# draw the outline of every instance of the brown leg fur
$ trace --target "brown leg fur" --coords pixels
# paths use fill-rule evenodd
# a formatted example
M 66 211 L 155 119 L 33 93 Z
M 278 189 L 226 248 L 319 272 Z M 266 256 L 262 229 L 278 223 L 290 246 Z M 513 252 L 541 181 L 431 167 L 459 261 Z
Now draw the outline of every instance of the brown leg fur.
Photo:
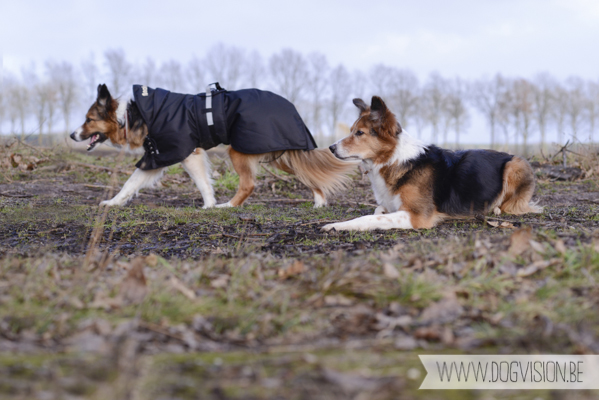
M 255 178 L 258 167 L 258 163 L 262 155 L 250 155 L 238 152 L 231 147 L 229 147 L 229 154 L 233 167 L 239 176 L 239 187 L 237 192 L 233 198 L 229 201 L 230 205 L 235 207 L 242 205 L 245 201 L 253 192 L 255 185 Z
M 499 207 L 502 212 L 513 214 L 538 213 L 542 212 L 542 207 L 537 206 L 531 202 L 535 187 L 534 174 L 528 162 L 520 157 L 515 156 L 512 160 L 506 163 L 503 177 L 504 187 L 498 199 Z

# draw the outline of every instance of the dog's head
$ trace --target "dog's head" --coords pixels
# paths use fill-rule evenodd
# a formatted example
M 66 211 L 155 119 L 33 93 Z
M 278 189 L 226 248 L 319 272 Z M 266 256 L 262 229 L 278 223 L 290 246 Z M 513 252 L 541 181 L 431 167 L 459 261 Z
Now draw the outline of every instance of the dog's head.
M 373 96 L 369 107 L 362 99 L 354 99 L 353 102 L 360 110 L 360 116 L 352 126 L 350 135 L 330 146 L 330 150 L 337 157 L 341 159 L 356 160 L 371 160 L 376 163 L 384 163 L 391 158 L 398 142 L 398 138 L 402 130 L 394 115 L 387 107 L 383 100 L 377 96 Z
M 97 98 L 86 114 L 86 119 L 82 126 L 76 129 L 69 137 L 78 142 L 90 139 L 87 151 L 91 151 L 98 144 L 109 140 L 114 145 L 123 145 L 127 143 L 123 130 L 119 128 L 116 112 L 118 107 L 118 101 L 114 100 L 110 94 L 105 84 L 98 85 Z

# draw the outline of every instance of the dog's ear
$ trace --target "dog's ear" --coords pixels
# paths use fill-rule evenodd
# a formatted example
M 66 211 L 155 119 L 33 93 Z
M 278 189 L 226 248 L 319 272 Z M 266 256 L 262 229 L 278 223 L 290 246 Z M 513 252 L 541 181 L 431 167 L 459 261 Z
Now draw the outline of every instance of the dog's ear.
M 353 104 L 360 109 L 360 113 L 362 113 L 368 110 L 368 106 L 363 100 L 359 98 L 355 98 L 354 100 L 353 98 Z
M 104 84 L 100 84 L 99 86 L 98 84 L 97 102 L 99 105 L 104 107 L 109 108 L 112 100 L 112 98 L 110 94 L 106 85 Z
M 371 102 L 370 111 L 370 120 L 375 128 L 383 134 L 387 134 L 393 136 L 397 136 L 401 132 L 401 128 L 394 115 L 387 107 L 384 101 L 379 96 L 373 96 Z

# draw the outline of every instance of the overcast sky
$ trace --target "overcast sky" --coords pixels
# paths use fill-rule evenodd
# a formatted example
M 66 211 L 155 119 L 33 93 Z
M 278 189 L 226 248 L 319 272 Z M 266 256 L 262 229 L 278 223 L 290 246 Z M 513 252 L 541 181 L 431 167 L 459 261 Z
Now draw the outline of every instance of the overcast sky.
M 0 37 L 4 68 L 16 72 L 33 61 L 40 67 L 46 59 L 67 60 L 77 65 L 92 52 L 101 61 L 104 50 L 111 48 L 123 48 L 131 62 L 140 62 L 149 56 L 159 61 L 174 59 L 184 63 L 194 55 L 202 57 L 208 48 L 219 42 L 257 51 L 266 57 L 288 46 L 305 54 L 315 51 L 325 54 L 332 66 L 341 63 L 350 69 L 367 69 L 377 63 L 412 69 L 423 79 L 433 70 L 447 77 L 458 76 L 470 79 L 499 72 L 512 76 L 532 77 L 538 71 L 547 71 L 562 79 L 574 74 L 590 79 L 599 79 L 599 0 L 507 0 L 329 1 L 325 0 L 277 1 L 256 0 L 246 1 L 217 0 L 213 1 L 65 1 L 17 1 L 1 0 L 0 5 Z

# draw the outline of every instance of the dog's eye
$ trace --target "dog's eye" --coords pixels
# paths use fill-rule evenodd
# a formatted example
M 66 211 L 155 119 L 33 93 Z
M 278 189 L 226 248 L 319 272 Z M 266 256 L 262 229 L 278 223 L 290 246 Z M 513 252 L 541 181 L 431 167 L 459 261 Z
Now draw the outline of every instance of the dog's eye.
M 358 130 L 355 134 L 356 136 L 360 136 L 364 134 L 364 132 L 360 130 Z
M 86 118 L 85 124 L 86 123 L 90 123 L 91 121 L 91 119 L 90 118 Z

